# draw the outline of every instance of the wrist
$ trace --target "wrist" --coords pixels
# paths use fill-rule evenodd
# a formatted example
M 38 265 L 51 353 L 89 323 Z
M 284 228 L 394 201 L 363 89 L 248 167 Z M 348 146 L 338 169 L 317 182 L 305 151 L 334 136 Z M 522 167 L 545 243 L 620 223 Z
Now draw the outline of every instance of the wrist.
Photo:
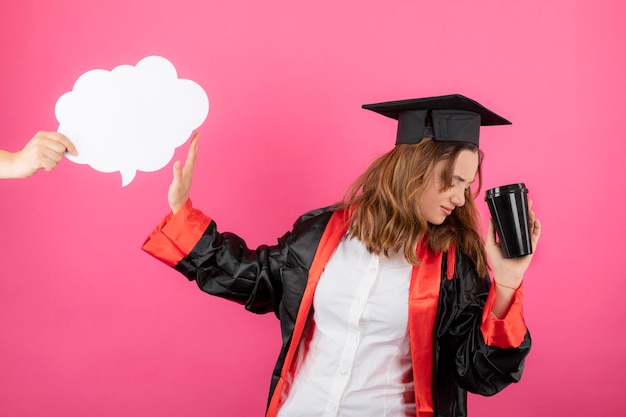
M 170 204 L 170 208 L 173 214 L 176 214 L 180 209 L 183 205 L 184 204 Z
M 505 284 L 501 283 L 494 279 L 496 286 L 497 287 L 510 290 L 517 291 L 517 290 L 521 285 L 521 281 L 516 284 L 508 284 L 510 283 Z
M 17 178 L 16 159 L 16 153 L 5 151 L 0 151 L 0 178 Z
M 169 204 L 172 214 L 176 214 L 179 210 L 183 209 L 187 204 L 188 208 L 188 210 L 192 208 L 191 204 L 191 200 L 188 196 L 185 200 L 181 201 L 171 202 L 170 200 Z

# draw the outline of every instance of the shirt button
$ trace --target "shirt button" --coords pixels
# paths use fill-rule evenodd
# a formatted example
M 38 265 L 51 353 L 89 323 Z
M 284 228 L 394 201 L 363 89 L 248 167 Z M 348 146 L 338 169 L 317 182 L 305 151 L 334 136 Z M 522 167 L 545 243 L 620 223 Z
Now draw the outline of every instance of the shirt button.
M 330 404 L 328 407 L 329 410 L 332 411 L 336 411 L 337 407 L 335 404 Z
M 363 299 L 360 299 L 360 298 L 356 300 L 359 305 L 362 305 L 363 303 Z
M 352 334 L 351 336 L 350 334 L 350 338 L 352 341 L 356 341 L 358 338 L 358 336 L 354 334 Z
M 347 371 L 346 369 L 342 369 L 339 371 L 340 375 L 344 376 L 347 375 Z

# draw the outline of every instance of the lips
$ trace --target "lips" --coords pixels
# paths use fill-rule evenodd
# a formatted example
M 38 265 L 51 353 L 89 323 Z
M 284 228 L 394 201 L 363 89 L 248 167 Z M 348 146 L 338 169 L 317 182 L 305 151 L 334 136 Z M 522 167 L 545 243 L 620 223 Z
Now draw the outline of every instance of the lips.
M 444 212 L 446 216 L 448 216 L 452 213 L 453 209 L 448 208 L 444 206 L 441 206 L 441 208 Z

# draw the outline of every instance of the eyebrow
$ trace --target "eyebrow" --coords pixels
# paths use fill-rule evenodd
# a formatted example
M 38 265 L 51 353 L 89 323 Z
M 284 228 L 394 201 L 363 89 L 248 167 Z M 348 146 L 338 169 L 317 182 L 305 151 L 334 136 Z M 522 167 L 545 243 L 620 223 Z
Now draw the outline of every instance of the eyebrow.
M 470 180 L 469 182 L 460 176 L 458 175 L 454 175 L 453 178 L 461 182 L 468 182 L 468 184 L 472 184 L 476 181 L 475 180 L 474 178 L 471 182 Z

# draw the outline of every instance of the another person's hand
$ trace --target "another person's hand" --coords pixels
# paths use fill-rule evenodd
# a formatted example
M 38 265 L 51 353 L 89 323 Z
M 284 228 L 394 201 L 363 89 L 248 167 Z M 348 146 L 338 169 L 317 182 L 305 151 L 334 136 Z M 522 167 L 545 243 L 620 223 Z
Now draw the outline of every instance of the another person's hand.
M 197 132 L 193 135 L 187 157 L 184 167 L 179 160 L 175 162 L 173 168 L 173 180 L 169 188 L 168 195 L 168 203 L 173 213 L 176 213 L 185 203 L 189 198 L 194 169 L 197 157 L 197 149 L 199 136 L 199 132 Z
M 57 132 L 48 132 L 40 131 L 25 145 L 23 149 L 14 153 L 3 151 L 0 154 L 0 178 L 25 178 L 34 175 L 38 170 L 42 169 L 48 171 L 53 170 L 62 159 L 66 151 L 73 155 L 78 155 L 76 148 L 66 136 Z
M 486 252 L 493 271 L 494 278 L 498 284 L 506 288 L 516 289 L 520 286 L 524 275 L 530 264 L 537 246 L 541 232 L 541 224 L 532 209 L 532 201 L 529 201 L 529 210 L 531 241 L 533 254 L 528 255 L 517 258 L 506 258 L 500 244 L 496 242 L 496 233 L 492 218 L 489 220 L 489 224 L 486 242 Z

